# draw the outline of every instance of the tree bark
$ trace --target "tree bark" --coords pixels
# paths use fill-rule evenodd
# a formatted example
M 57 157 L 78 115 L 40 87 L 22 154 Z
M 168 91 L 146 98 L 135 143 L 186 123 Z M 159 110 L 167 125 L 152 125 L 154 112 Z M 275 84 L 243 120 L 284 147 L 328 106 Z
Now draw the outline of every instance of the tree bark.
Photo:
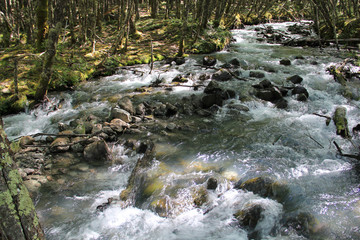
M 58 40 L 58 36 L 60 29 L 60 23 L 59 23 L 56 28 L 51 30 L 49 34 L 48 45 L 48 47 L 45 54 L 43 65 L 43 69 L 40 78 L 40 82 L 35 95 L 35 100 L 39 101 L 43 100 L 43 99 L 47 92 L 52 72 L 53 59 L 54 59 L 56 52 L 56 45 Z
M 37 21 L 37 49 L 38 51 L 42 51 L 43 49 L 43 43 L 45 39 L 45 35 L 47 26 L 48 16 L 48 0 L 39 0 L 38 2 L 38 6 L 36 11 Z
M 5 133 L 3 127 L 2 120 L 0 116 L 0 184 L 0 239 L 13 240 L 24 240 L 37 239 L 41 240 L 45 238 L 36 213 L 35 208 L 28 191 L 25 186 L 14 162 L 12 153 Z

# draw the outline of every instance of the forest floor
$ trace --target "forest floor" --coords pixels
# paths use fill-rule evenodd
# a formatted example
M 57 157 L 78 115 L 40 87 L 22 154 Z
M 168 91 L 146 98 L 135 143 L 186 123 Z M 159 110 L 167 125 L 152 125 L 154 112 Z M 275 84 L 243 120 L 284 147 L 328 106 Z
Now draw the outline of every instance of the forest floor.
M 169 57 L 174 57 L 178 50 L 179 39 L 182 33 L 181 28 L 182 24 L 180 20 L 175 18 L 165 19 L 161 17 L 155 19 L 151 18 L 146 12 L 142 12 L 139 19 L 136 23 L 137 32 L 135 37 L 130 37 L 129 40 L 127 50 L 122 49 L 118 49 L 117 53 L 107 58 L 105 62 L 101 64 L 117 37 L 118 33 L 117 21 L 110 19 L 97 34 L 95 48 L 93 48 L 92 42 L 88 41 L 84 45 L 75 44 L 70 46 L 70 33 L 64 30 L 60 33 L 56 56 L 54 61 L 52 78 L 49 87 L 49 91 L 70 89 L 82 82 L 100 76 L 113 74 L 117 67 L 139 64 L 149 64 L 151 61 L 151 48 L 153 48 L 153 57 L 154 61 L 162 60 Z M 24 110 L 25 105 L 28 105 L 35 93 L 39 78 L 42 71 L 42 57 L 43 53 L 37 53 L 34 45 L 24 44 L 25 40 L 19 44 L 14 43 L 8 48 L 4 49 L 0 49 L 0 66 L 2 70 L 0 73 L 0 114 L 3 115 L 11 113 L 16 113 Z M 207 50 L 200 46 L 201 50 L 194 49 L 191 35 L 196 31 L 196 26 L 188 26 L 188 34 L 186 44 L 188 52 L 204 53 L 219 50 L 229 43 L 231 36 L 228 31 L 223 29 L 217 30 L 211 30 L 199 37 L 199 41 L 212 41 L 213 49 Z M 17 77 L 19 94 L 15 94 L 15 74 Z

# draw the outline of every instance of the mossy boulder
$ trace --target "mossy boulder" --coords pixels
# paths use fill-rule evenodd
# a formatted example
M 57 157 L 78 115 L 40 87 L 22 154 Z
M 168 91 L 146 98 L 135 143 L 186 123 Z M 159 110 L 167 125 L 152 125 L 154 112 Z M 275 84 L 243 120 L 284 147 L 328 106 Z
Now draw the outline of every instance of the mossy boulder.
M 344 138 L 350 138 L 350 136 L 348 126 L 348 122 L 346 116 L 347 110 L 345 107 L 339 106 L 338 106 L 335 111 L 334 115 L 333 116 L 333 120 L 336 126 L 336 133 Z

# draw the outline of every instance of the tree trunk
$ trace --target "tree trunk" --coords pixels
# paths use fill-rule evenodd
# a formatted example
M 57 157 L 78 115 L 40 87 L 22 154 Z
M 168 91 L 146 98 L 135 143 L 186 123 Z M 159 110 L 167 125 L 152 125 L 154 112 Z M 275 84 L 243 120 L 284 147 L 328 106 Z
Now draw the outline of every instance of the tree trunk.
M 48 45 L 48 47 L 45 54 L 43 65 L 43 69 L 40 78 L 40 82 L 35 95 L 35 100 L 39 101 L 43 100 L 43 99 L 47 92 L 49 83 L 51 78 L 53 61 L 54 58 L 56 53 L 56 45 L 58 40 L 58 36 L 60 29 L 61 24 L 59 23 L 56 28 L 51 30 L 49 34 Z
M 37 49 L 38 51 L 42 51 L 43 49 L 43 42 L 44 42 L 47 25 L 48 15 L 48 0 L 40 0 L 38 1 L 37 14 L 36 12 L 37 20 Z
M 0 239 L 15 240 L 45 239 L 44 234 L 39 223 L 35 208 L 28 191 L 24 184 L 15 164 L 13 160 L 13 156 L 5 133 L 3 127 L 1 116 L 0 118 L 0 176 Z

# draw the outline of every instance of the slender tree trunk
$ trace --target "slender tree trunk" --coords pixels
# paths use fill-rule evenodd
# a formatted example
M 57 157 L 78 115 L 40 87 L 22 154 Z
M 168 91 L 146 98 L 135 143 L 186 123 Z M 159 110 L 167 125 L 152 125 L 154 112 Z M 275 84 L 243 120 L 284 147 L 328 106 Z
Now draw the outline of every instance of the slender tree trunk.
M 14 162 L 12 153 L 5 133 L 3 127 L 2 120 L 0 116 L 0 184 L 0 239 L 9 240 L 25 240 L 36 239 L 40 240 L 45 239 L 44 234 L 39 223 L 35 208 L 28 191 L 25 186 Z
M 37 50 L 40 51 L 44 50 L 43 45 L 45 39 L 45 35 L 47 27 L 48 13 L 48 0 L 40 0 L 38 1 L 37 14 Z
M 40 78 L 40 82 L 38 87 L 37 88 L 35 96 L 35 100 L 39 101 L 43 100 L 44 97 L 47 93 L 49 83 L 51 78 L 52 70 L 53 60 L 56 54 L 56 45 L 58 40 L 58 36 L 60 29 L 60 23 L 59 23 L 56 28 L 51 30 L 49 34 L 48 45 L 47 51 L 46 51 L 43 64 L 43 69 Z

